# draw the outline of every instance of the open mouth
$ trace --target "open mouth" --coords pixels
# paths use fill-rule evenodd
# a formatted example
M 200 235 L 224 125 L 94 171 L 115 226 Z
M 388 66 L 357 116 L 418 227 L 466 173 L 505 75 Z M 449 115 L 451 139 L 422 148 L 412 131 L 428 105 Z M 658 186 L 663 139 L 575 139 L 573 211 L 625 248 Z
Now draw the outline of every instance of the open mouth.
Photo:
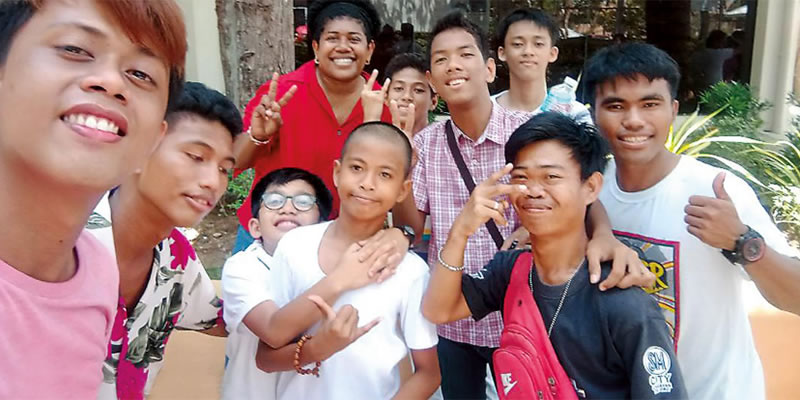
M 60 118 L 65 122 L 108 133 L 121 137 L 124 137 L 126 133 L 120 129 L 118 125 L 112 121 L 108 119 L 88 114 L 66 114 Z
M 464 78 L 458 78 L 447 81 L 446 86 L 456 88 L 454 87 L 459 87 L 465 83 L 466 83 L 466 79 Z
M 333 58 L 332 61 L 335 65 L 340 66 L 349 66 L 355 63 L 355 59 L 353 58 Z
M 192 207 L 200 211 L 205 212 L 212 209 L 214 205 L 209 199 L 203 196 L 185 195 L 184 196 Z
M 624 143 L 631 144 L 639 144 L 645 142 L 650 139 L 650 136 L 641 135 L 639 136 L 629 136 L 619 137 L 618 139 Z
M 301 225 L 296 221 L 289 219 L 280 219 L 275 222 L 274 226 L 280 230 L 287 231 L 295 228 Z

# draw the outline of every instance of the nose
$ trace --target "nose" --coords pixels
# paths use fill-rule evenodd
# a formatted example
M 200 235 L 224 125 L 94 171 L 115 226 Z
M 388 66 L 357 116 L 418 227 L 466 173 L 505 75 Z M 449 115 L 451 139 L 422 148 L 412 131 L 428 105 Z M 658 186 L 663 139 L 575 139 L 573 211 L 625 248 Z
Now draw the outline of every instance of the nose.
M 457 62 L 457 57 L 449 57 L 447 63 L 447 71 L 448 73 L 455 72 L 459 72 L 461 71 L 463 67 Z
M 220 173 L 219 168 L 216 164 L 207 163 L 207 165 L 197 168 L 199 185 L 203 190 L 211 193 L 215 199 L 218 198 L 222 190 L 227 186 L 224 181 L 228 180 Z
M 369 173 L 365 174 L 363 174 L 363 176 L 359 184 L 360 189 L 361 189 L 365 191 L 374 191 L 375 189 L 375 181 L 376 179 L 375 174 Z
M 296 214 L 297 210 L 294 206 L 293 199 L 291 199 L 287 198 L 287 199 L 283 206 L 278 210 L 280 215 L 281 214 Z
M 87 92 L 91 92 L 100 93 L 110 97 L 123 104 L 127 104 L 127 97 L 124 73 L 120 71 L 121 69 L 116 62 L 109 60 L 105 62 L 96 62 L 95 66 L 88 75 L 84 77 L 81 83 L 81 89 Z
M 625 114 L 622 124 L 625 129 L 629 131 L 638 131 L 644 127 L 644 121 L 642 118 L 641 111 L 636 107 L 631 107 Z
M 406 88 L 405 88 L 400 99 L 402 101 L 406 103 L 407 104 L 409 104 L 413 102 L 413 96 L 412 92 L 413 88 L 408 87 Z
M 533 43 L 528 43 L 524 45 L 523 50 L 523 56 L 533 56 L 534 54 L 535 44 Z
M 544 197 L 544 190 L 542 185 L 537 182 L 530 180 L 527 184 L 528 192 L 528 196 L 535 199 L 539 199 Z

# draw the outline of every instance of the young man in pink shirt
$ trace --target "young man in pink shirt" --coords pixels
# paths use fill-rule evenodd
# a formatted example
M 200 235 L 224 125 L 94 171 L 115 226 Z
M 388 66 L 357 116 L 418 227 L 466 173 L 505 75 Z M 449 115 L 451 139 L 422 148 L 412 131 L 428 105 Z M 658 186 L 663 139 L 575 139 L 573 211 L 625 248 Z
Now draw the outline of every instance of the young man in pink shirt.
M 11 0 L 0 3 L 0 179 L 5 189 L 0 192 L 0 313 L 4 316 L 0 340 L 0 398 L 29 399 L 95 398 L 102 379 L 101 368 L 104 359 L 118 296 L 119 277 L 114 259 L 83 227 L 100 196 L 139 166 L 165 129 L 164 114 L 171 96 L 178 94 L 182 81 L 186 48 L 185 29 L 179 7 L 172 1 Z

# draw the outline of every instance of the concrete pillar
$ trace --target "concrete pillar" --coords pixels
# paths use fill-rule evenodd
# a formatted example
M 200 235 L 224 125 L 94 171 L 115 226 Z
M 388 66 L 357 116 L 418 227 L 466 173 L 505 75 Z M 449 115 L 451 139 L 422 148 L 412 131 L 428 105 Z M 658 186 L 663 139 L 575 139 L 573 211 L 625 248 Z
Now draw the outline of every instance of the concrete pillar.
M 757 3 L 757 11 L 751 75 L 751 84 L 756 90 L 757 97 L 770 101 L 775 107 L 764 113 L 765 122 L 764 129 L 770 133 L 783 134 L 788 129 L 790 118 L 789 108 L 786 102 L 787 95 L 793 88 L 798 45 L 800 37 L 800 2 L 795 0 L 762 0 Z

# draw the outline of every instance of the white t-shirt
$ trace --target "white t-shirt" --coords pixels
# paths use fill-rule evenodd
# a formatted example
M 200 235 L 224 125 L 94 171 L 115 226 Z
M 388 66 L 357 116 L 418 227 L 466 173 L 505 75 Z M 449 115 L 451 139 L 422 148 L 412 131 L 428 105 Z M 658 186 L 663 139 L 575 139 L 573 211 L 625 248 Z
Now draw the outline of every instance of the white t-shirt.
M 277 373 L 266 373 L 257 368 L 255 358 L 259 340 L 242 322 L 245 316 L 256 306 L 273 298 L 270 285 L 272 257 L 267 254 L 259 241 L 255 241 L 246 249 L 235 254 L 227 260 L 223 268 L 221 278 L 223 302 L 223 315 L 229 335 L 226 342 L 226 367 L 222 385 L 222 398 L 233 400 L 259 399 L 264 400 L 272 400 L 276 399 Z
M 408 353 L 408 349 L 417 350 L 433 348 L 438 342 L 435 325 L 424 318 L 421 311 L 421 300 L 429 278 L 428 264 L 410 251 L 404 257 L 395 275 L 379 284 L 371 284 L 365 287 L 345 293 L 332 305 L 335 311 L 348 303 L 358 311 L 360 327 L 380 316 L 381 320 L 372 330 L 344 349 L 321 363 L 319 379 L 311 375 L 282 374 L 279 382 L 278 397 L 286 400 L 305 399 L 347 400 L 356 399 L 388 399 L 398 391 L 401 383 L 398 364 Z M 330 222 L 297 228 L 285 234 L 274 253 L 272 275 L 276 301 L 282 306 L 303 293 L 325 277 L 318 260 L 319 247 L 324 233 L 331 223 Z M 308 332 L 312 334 L 320 327 L 318 322 Z
M 589 111 L 585 105 L 577 101 L 573 101 L 570 106 L 568 115 L 577 121 L 583 123 L 594 124 Z M 491 99 L 494 104 L 498 106 L 503 107 L 498 101 L 500 97 L 508 93 L 507 89 L 491 96 Z M 543 112 L 542 106 L 544 105 L 544 98 L 542 104 L 530 113 L 532 116 Z M 511 111 L 520 111 L 508 109 Z
M 705 244 L 686 230 L 684 209 L 691 195 L 714 197 L 712 182 L 721 170 L 684 155 L 672 172 L 655 186 L 638 192 L 623 192 L 617 184 L 615 162 L 611 161 L 605 173 L 605 182 L 600 198 L 608 213 L 617 237 L 638 252 L 640 257 L 658 277 L 655 287 L 648 290 L 659 303 L 675 338 L 678 358 L 689 396 L 693 399 L 763 399 L 765 395 L 763 370 L 754 345 L 747 313 L 743 304 L 742 291 L 747 275 L 741 268 L 730 263 L 719 250 Z M 776 251 L 789 256 L 798 256 L 797 250 L 789 246 L 785 237 L 777 228 L 759 202 L 754 192 L 743 180 L 728 171 L 724 186 L 734 203 L 740 219 L 762 235 L 769 246 Z

